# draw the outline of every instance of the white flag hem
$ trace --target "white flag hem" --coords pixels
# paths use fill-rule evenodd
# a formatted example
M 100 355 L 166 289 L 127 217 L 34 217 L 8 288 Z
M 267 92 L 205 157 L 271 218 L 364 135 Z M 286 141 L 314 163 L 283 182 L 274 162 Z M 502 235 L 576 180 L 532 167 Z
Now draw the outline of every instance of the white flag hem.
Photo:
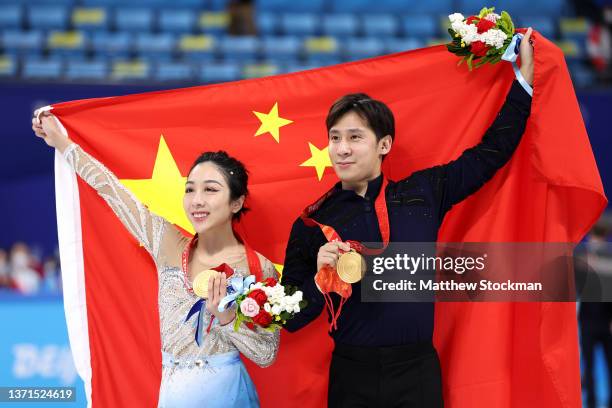
M 69 342 L 76 369 L 84 384 L 88 407 L 92 407 L 91 392 L 91 382 L 92 374 L 89 341 L 84 269 L 80 205 L 79 193 L 76 174 L 62 155 L 56 150 L 55 157 L 55 182 L 56 206 L 60 259 L 61 263 L 64 306 L 68 332 Z M 63 133 L 68 134 L 59 120 Z M 40 111 L 50 110 L 46 107 Z

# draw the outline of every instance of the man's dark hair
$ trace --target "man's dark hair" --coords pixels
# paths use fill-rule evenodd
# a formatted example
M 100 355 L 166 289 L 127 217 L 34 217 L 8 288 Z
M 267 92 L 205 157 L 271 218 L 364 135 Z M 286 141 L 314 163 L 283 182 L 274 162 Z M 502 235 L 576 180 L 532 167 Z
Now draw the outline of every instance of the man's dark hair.
M 326 120 L 327 132 L 340 120 L 340 118 L 349 112 L 353 111 L 365 121 L 368 127 L 372 129 L 375 134 L 378 141 L 388 134 L 393 140 L 395 136 L 395 123 L 393 113 L 385 103 L 371 98 L 367 94 L 360 93 L 346 95 L 337 100 L 331 107 L 328 113 Z

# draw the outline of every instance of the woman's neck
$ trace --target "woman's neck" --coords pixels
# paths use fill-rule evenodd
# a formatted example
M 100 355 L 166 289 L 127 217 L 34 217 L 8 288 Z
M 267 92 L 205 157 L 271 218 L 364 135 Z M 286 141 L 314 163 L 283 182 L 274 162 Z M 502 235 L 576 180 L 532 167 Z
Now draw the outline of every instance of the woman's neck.
M 214 229 L 206 231 L 206 234 L 198 234 L 198 241 L 196 251 L 197 252 L 207 258 L 211 257 L 215 257 L 226 250 L 238 246 L 239 242 L 235 236 L 233 230 L 231 223 L 226 223 Z

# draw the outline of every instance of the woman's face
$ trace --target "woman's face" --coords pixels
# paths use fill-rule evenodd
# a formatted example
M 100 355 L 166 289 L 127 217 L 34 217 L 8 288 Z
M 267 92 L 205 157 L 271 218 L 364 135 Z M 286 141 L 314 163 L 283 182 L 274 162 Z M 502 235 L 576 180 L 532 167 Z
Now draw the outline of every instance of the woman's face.
M 223 174 L 217 166 L 211 162 L 204 162 L 195 166 L 189 175 L 186 183 L 183 204 L 186 214 L 193 226 L 195 231 L 200 234 L 213 230 L 226 223 L 231 223 L 233 215 L 241 209 L 244 198 L 242 197 L 230 203 L 230 188 Z

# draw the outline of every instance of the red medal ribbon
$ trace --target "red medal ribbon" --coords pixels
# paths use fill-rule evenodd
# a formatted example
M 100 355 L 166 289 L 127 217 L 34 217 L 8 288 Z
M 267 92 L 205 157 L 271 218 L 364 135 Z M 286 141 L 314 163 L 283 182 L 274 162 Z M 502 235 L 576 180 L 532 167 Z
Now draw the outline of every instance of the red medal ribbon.
M 337 328 L 337 320 L 339 316 L 343 305 L 352 293 L 352 289 L 351 284 L 345 282 L 340 279 L 335 268 L 325 265 L 315 274 L 315 282 L 325 298 L 326 306 L 332 316 L 332 320 L 330 326 L 330 331 Z M 351 248 L 361 254 L 370 255 L 376 255 L 381 253 L 385 250 L 389 243 L 390 237 L 390 226 L 388 212 L 386 202 L 386 188 L 388 184 L 388 180 L 383 175 L 383 182 L 379 193 L 375 201 L 375 210 L 383 242 L 382 248 L 369 248 L 360 242 L 351 240 L 347 241 Z M 300 217 L 307 226 L 317 226 L 320 228 L 328 242 L 342 242 L 341 237 L 333 227 L 318 222 L 312 218 L 309 217 L 321 207 L 324 202 L 333 194 L 335 188 L 332 188 L 312 204 L 305 208 Z M 333 305 L 330 295 L 331 291 L 337 293 L 341 298 L 338 310 L 334 311 Z
M 234 233 L 243 244 L 245 246 L 245 250 L 250 273 L 255 275 L 256 281 L 262 281 L 262 266 L 259 257 L 250 245 L 246 241 L 240 233 L 234 228 Z M 189 285 L 188 268 L 189 257 L 191 252 L 197 243 L 198 236 L 196 234 L 185 248 L 182 254 L 182 270 L 184 278 L 184 284 L 189 293 L 193 293 L 193 287 Z M 225 273 L 228 278 L 235 272 L 230 266 L 224 263 L 211 269 L 216 271 Z M 214 319 L 211 319 L 206 332 L 209 333 L 213 323 Z

